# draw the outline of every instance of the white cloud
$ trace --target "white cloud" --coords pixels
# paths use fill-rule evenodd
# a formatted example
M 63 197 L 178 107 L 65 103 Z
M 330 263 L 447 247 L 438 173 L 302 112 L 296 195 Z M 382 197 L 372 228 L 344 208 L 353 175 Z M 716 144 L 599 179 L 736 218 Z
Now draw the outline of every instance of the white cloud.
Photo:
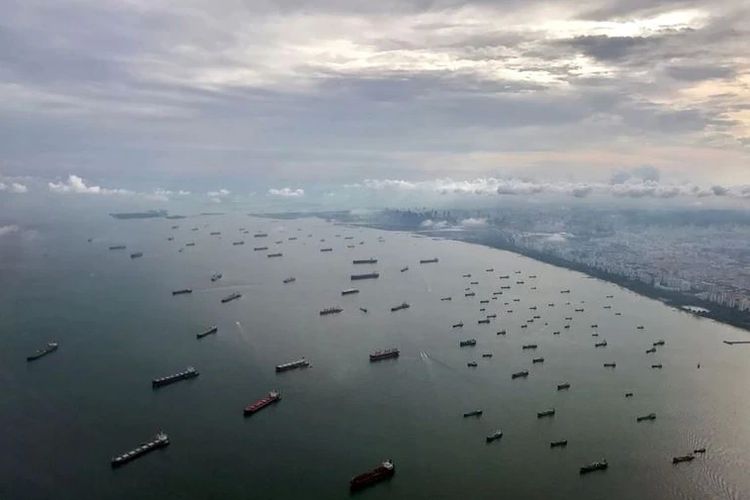
M 0 226 L 0 237 L 9 234 L 19 231 L 19 227 L 16 225 L 3 225 L 5 226 Z
M 0 191 L 7 191 L 13 193 L 22 194 L 28 192 L 28 187 L 25 185 L 20 183 L 14 182 L 7 184 L 3 182 L 0 182 Z
M 83 194 L 106 195 L 131 195 L 136 193 L 123 189 L 113 189 L 92 185 L 87 185 L 81 177 L 71 174 L 66 181 L 56 182 L 49 182 L 48 185 L 49 190 L 56 193 L 70 193 Z
M 209 200 L 215 203 L 222 203 L 232 192 L 228 190 L 224 188 L 214 191 L 210 191 L 206 193 L 209 198 Z
M 300 188 L 292 189 L 294 188 L 285 187 L 280 189 L 272 188 L 268 190 L 268 194 L 272 196 L 289 197 L 301 197 L 305 195 L 304 189 Z
M 419 192 L 446 195 L 500 195 L 504 196 L 550 194 L 567 195 L 582 198 L 591 195 L 607 195 L 634 198 L 655 198 L 729 196 L 740 198 L 750 198 L 750 186 L 741 186 L 727 187 L 716 185 L 705 187 L 690 183 L 676 184 L 661 183 L 657 180 L 632 177 L 617 183 L 545 182 L 513 178 L 503 179 L 489 177 L 458 181 L 448 178 L 423 181 L 409 181 L 393 179 L 374 180 L 369 178 L 361 183 L 347 185 L 346 187 L 382 191 L 389 190 L 411 192 Z
M 463 219 L 460 223 L 461 226 L 468 227 L 481 227 L 487 225 L 487 218 L 466 218 L 468 219 Z
M 425 219 L 419 226 L 423 228 L 434 229 L 443 229 L 450 226 L 448 222 L 444 220 L 440 221 L 434 221 L 430 219 Z

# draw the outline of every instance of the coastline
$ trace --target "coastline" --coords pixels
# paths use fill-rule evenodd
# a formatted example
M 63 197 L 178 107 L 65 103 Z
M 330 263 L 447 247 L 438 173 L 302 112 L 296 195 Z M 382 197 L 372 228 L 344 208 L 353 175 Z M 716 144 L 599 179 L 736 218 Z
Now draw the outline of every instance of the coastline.
M 657 300 L 678 311 L 699 318 L 709 319 L 750 332 L 750 312 L 745 312 L 665 289 L 659 289 L 642 282 L 573 262 L 568 261 L 555 256 L 519 247 L 491 229 L 476 229 L 468 231 L 454 231 L 426 230 L 407 224 L 388 224 L 370 223 L 359 220 L 352 220 L 348 211 L 334 211 L 330 212 L 306 213 L 297 212 L 280 214 L 251 214 L 256 217 L 286 220 L 308 217 L 317 217 L 339 224 L 358 227 L 366 227 L 379 230 L 408 232 L 414 234 L 482 245 L 491 248 L 507 251 L 555 266 L 582 273 L 593 278 L 612 283 L 645 297 Z M 686 305 L 707 310 L 707 312 L 688 309 Z

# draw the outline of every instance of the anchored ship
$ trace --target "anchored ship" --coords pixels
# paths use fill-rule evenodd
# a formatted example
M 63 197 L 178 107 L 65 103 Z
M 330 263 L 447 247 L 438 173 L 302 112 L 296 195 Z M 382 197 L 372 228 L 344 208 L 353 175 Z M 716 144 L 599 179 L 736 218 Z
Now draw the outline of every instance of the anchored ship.
M 400 354 L 399 350 L 396 348 L 391 348 L 377 351 L 369 355 L 370 362 L 374 362 L 386 359 L 394 358 L 398 358 Z
M 151 451 L 169 445 L 169 437 L 163 432 L 159 432 L 151 441 L 143 443 L 136 448 L 111 459 L 111 467 L 118 467 Z
M 636 418 L 637 422 L 646 421 L 652 421 L 656 419 L 656 415 L 655 413 L 651 413 L 649 414 L 644 416 L 640 416 Z
M 550 409 L 544 410 L 537 413 L 537 417 L 540 418 L 548 417 L 556 415 L 555 414 L 555 410 L 556 409 L 552 408 Z
M 461 340 L 459 343 L 460 348 L 461 347 L 470 346 L 475 346 L 477 342 L 476 339 L 472 339 Z
M 171 384 L 183 380 L 194 378 L 200 374 L 192 367 L 188 367 L 187 369 L 181 372 L 170 375 L 163 377 L 157 378 L 152 380 L 152 388 L 157 388 Z
M 121 250 L 126 249 L 126 245 L 112 245 L 114 246 L 109 246 L 109 250 Z
M 253 250 L 256 251 L 263 251 L 268 250 L 268 247 L 266 246 L 263 246 L 259 247 L 254 247 Z
M 255 238 L 264 238 L 268 236 L 268 234 L 266 233 L 256 233 L 252 236 Z
M 232 243 L 235 246 L 240 246 L 245 244 L 245 242 L 243 241 L 236 241 Z
M 311 365 L 304 357 L 299 359 L 291 362 L 280 364 L 275 367 L 276 372 L 282 372 L 301 368 L 305 368 Z
M 144 255 L 143 252 L 135 252 L 131 254 L 130 253 L 130 258 L 133 259 L 139 258 L 143 256 Z
M 359 290 L 355 288 L 350 288 L 342 291 L 341 293 L 342 297 L 344 295 L 356 294 L 359 293 Z
M 405 309 L 407 309 L 411 306 L 408 303 L 404 302 L 402 304 L 392 307 L 391 308 L 391 312 L 394 312 Z
M 497 430 L 492 434 L 486 437 L 486 443 L 490 443 L 503 437 L 503 432 L 499 430 Z
M 242 298 L 242 294 L 238 292 L 235 292 L 221 299 L 221 303 L 226 303 L 240 298 L 241 296 Z
M 324 248 L 320 249 L 320 252 L 332 252 L 333 250 L 332 248 L 328 247 L 329 248 Z
M 526 370 L 521 370 L 523 371 L 516 372 L 512 374 L 512 379 L 520 378 L 524 378 L 528 377 L 529 372 Z
M 359 264 L 374 264 L 378 262 L 378 260 L 374 258 L 370 258 L 366 259 L 356 259 L 351 262 L 356 265 Z
M 268 258 L 271 258 L 282 257 L 283 254 L 280 252 L 276 252 L 278 253 L 272 253 L 267 255 Z
M 580 468 L 580 474 L 584 474 L 600 470 L 604 470 L 608 468 L 608 464 L 606 460 L 601 461 L 593 462 Z
M 33 354 L 25 358 L 30 362 L 39 359 L 57 350 L 59 346 L 57 342 L 50 342 L 43 348 L 38 350 Z
M 217 326 L 213 326 L 211 327 L 205 331 L 197 334 L 196 335 L 197 338 L 200 339 L 211 334 L 214 334 L 218 332 L 218 330 Z
M 554 441 L 550 442 L 550 448 L 561 447 L 566 447 L 568 442 L 567 440 L 557 440 L 559 441 Z
M 410 267 L 406 266 L 402 268 L 401 267 L 400 272 L 405 272 L 409 270 L 409 268 Z
M 188 289 L 183 289 L 172 291 L 172 295 L 175 296 L 175 295 L 188 294 L 192 293 L 192 289 Z
M 280 392 L 276 391 L 271 391 L 264 397 L 245 407 L 244 410 L 244 415 L 247 416 L 251 415 L 272 404 L 278 402 L 281 398 Z
M 463 415 L 464 418 L 471 417 L 478 417 L 482 416 L 483 412 L 483 410 L 477 409 L 478 410 L 474 410 L 467 412 L 466 411 Z
M 355 274 L 351 275 L 351 280 L 375 279 L 376 279 L 380 276 L 378 272 L 373 272 L 371 273 L 359 274 Z
M 569 383 L 563 383 L 557 385 L 557 389 L 558 391 L 562 390 L 566 390 L 570 388 L 571 384 Z
M 357 491 L 373 485 L 390 478 L 395 474 L 395 468 L 392 460 L 389 459 L 384 461 L 376 468 L 368 472 L 353 477 L 350 481 L 350 491 Z
M 325 315 L 341 313 L 343 310 L 343 308 L 335 306 L 336 307 L 332 307 L 326 308 L 324 309 L 319 312 L 319 315 L 323 316 Z
M 221 273 L 214 273 L 210 278 L 212 282 L 214 282 L 220 280 L 223 276 L 223 274 Z
M 420 260 L 420 264 L 436 263 L 440 260 L 437 258 L 433 258 L 431 259 L 424 259 Z
M 287 277 L 289 278 L 285 278 L 283 281 L 284 284 L 292 283 L 296 281 L 296 278 L 292 277 Z

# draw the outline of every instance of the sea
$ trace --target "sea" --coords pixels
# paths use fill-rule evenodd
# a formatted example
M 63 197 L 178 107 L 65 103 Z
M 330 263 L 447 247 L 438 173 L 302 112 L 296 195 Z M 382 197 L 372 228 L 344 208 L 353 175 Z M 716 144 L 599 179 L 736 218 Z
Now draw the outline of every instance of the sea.
M 750 498 L 750 345 L 726 345 L 723 340 L 750 340 L 747 332 L 668 307 L 611 284 L 501 250 L 412 234 L 341 225 L 315 217 L 279 220 L 240 213 L 123 220 L 101 214 L 12 232 L 0 238 L 0 499 L 346 499 L 351 478 L 392 459 L 396 475 L 356 495 L 363 499 L 656 499 Z M 171 444 L 113 470 L 110 458 L 138 446 L 161 430 L 168 434 Z M 154 391 L 150 380 L 184 370 L 192 365 L 201 375 Z M 281 391 L 282 400 L 251 417 L 243 417 L 243 408 L 273 390 Z M 399 348 L 401 357 L 371 364 L 369 354 L 382 348 Z M 305 356 L 311 367 L 277 374 L 274 366 Z M 52 340 L 60 343 L 58 351 L 31 363 L 25 358 Z M 580 476 L 579 467 L 602 459 L 609 469 Z M 674 465 L 671 458 L 705 448 L 692 462 Z M 351 281 L 351 274 L 378 271 L 379 279 Z M 196 335 L 214 324 L 219 332 L 199 340 Z M 341 306 L 342 313 L 320 316 L 320 309 Z M 377 264 L 353 265 L 353 259 L 377 258 Z M 485 437 L 499 430 L 504 437 L 488 444 Z M 241 299 L 222 304 L 221 299 L 236 291 Z M 537 412 L 554 408 L 554 417 L 537 418 Z M 656 420 L 637 422 L 636 417 L 655 412 Z M 192 294 L 172 296 L 173 289 L 192 288 Z M 482 417 L 464 418 L 464 412 L 481 409 Z M 550 442 L 565 439 L 567 447 L 551 449 Z M 459 341 L 473 338 L 477 346 L 459 347 Z M 358 294 L 341 296 L 342 289 L 359 288 Z M 512 379 L 511 374 L 528 369 L 528 377 Z M 654 353 L 645 353 L 658 340 L 665 341 Z M 487 324 L 477 323 L 489 314 L 498 315 Z M 403 301 L 411 307 L 392 312 Z

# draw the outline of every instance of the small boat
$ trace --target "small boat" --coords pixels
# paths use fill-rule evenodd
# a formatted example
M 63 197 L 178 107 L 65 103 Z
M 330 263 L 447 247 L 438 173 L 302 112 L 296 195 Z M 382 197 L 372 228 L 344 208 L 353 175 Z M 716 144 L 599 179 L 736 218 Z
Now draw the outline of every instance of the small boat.
M 462 328 L 464 326 L 463 322 L 458 322 L 460 323 L 453 324 L 452 327 L 453 328 Z
M 144 255 L 143 252 L 135 252 L 131 254 L 130 253 L 130 258 L 133 259 L 139 258 L 143 256 Z
M 467 412 L 466 411 L 463 415 L 464 418 L 469 417 L 478 417 L 482 416 L 483 412 L 483 410 L 474 410 Z
M 283 255 L 282 253 L 278 252 L 276 253 L 271 253 L 267 255 L 267 258 L 275 258 L 282 257 Z
M 494 272 L 494 268 L 488 268 L 484 271 L 489 272 Z
M 409 267 L 407 266 L 400 269 L 401 274 L 402 273 L 405 272 L 409 270 Z
M 692 455 L 685 455 L 681 456 L 673 457 L 672 463 L 675 464 L 686 462 L 690 462 L 696 458 L 695 456 L 691 454 Z
M 480 319 L 482 320 L 478 320 L 478 324 L 489 324 L 490 322 L 490 320 L 488 319 Z
M 630 392 L 626 392 L 628 393 L 625 393 L 625 397 L 628 398 L 630 398 L 634 396 L 634 393 Z
M 643 330 L 644 328 L 644 326 L 642 325 L 638 325 L 636 328 L 639 330 Z
M 537 417 L 539 418 L 550 417 L 555 415 L 555 410 L 553 407 L 552 409 L 542 410 L 544 411 L 537 412 Z
M 222 273 L 215 273 L 210 278 L 212 282 L 218 281 L 219 280 L 223 277 Z
M 526 344 L 522 346 L 522 350 L 534 350 L 538 348 L 537 344 Z
M 491 358 L 493 357 L 493 353 L 482 353 L 482 357 L 485 358 Z
M 453 299 L 450 297 L 443 297 L 439 300 L 444 301 L 450 301 Z
M 651 367 L 653 369 L 660 369 L 662 368 L 662 364 L 660 363 L 656 364 L 652 364 Z
M 284 284 L 292 283 L 296 281 L 296 278 L 294 277 L 287 277 L 289 278 L 285 278 L 283 281 Z
M 359 293 L 359 290 L 355 288 L 347 288 L 349 289 L 342 290 L 341 294 L 342 296 L 347 295 L 355 294 Z
M 656 419 L 656 414 L 654 413 L 650 413 L 650 414 L 643 416 L 641 416 L 637 417 L 636 421 L 638 422 L 645 421 L 652 421 Z
M 651 344 L 655 347 L 658 346 L 663 346 L 665 345 L 665 341 L 663 340 L 658 340 L 654 342 Z
M 465 278 L 471 278 L 472 275 L 470 274 L 463 274 L 462 277 Z
M 656 352 L 656 348 L 655 347 L 651 347 L 653 348 L 650 348 L 645 351 L 647 354 L 654 353 Z
M 571 384 L 566 382 L 566 383 L 559 384 L 557 385 L 557 389 L 558 391 L 562 390 L 566 390 L 570 388 L 571 386 Z
M 538 358 L 533 358 L 532 361 L 533 364 L 542 363 L 544 363 L 544 358 L 542 357 L 536 357 Z
M 567 440 L 557 440 L 559 441 L 554 441 L 550 442 L 550 448 L 562 447 L 566 447 L 568 442 Z
M 580 474 L 586 474 L 592 472 L 601 470 L 605 470 L 608 468 L 608 464 L 606 460 L 601 461 L 593 462 L 580 468 Z
M 492 434 L 488 436 L 486 436 L 486 442 L 489 443 L 493 442 L 503 437 L 503 432 L 499 430 L 497 430 Z
M 461 347 L 470 346 L 475 346 L 477 342 L 476 339 L 472 339 L 461 340 L 459 343 L 460 348 Z
M 521 370 L 523 371 L 516 372 L 512 374 L 512 379 L 520 378 L 524 378 L 528 377 L 529 372 L 526 370 Z
M 704 446 L 703 448 L 700 448 L 693 450 L 694 455 L 695 454 L 702 454 L 706 452 L 706 448 Z
M 603 341 L 594 344 L 594 345 L 596 348 L 601 347 L 606 347 L 607 345 L 607 344 L 606 340 L 601 340 Z
M 469 367 L 477 367 L 478 365 L 476 361 L 471 361 L 473 362 L 468 362 L 467 365 Z
M 554 336 L 555 335 L 560 335 L 560 331 L 558 330 L 559 331 L 554 331 L 552 332 Z
M 361 307 L 358 309 L 364 313 L 368 313 L 368 309 L 366 308 Z
M 497 335 L 506 335 L 506 330 L 501 330 L 497 332 Z
M 181 290 L 176 290 L 172 291 L 172 295 L 174 296 L 177 295 L 188 294 L 192 293 L 192 289 L 179 289 Z
M 475 292 L 467 292 L 469 293 L 465 293 L 465 297 L 472 297 L 476 295 Z
M 607 368 L 614 368 L 616 367 L 616 363 L 612 362 L 607 362 L 609 363 L 603 363 L 603 366 Z

